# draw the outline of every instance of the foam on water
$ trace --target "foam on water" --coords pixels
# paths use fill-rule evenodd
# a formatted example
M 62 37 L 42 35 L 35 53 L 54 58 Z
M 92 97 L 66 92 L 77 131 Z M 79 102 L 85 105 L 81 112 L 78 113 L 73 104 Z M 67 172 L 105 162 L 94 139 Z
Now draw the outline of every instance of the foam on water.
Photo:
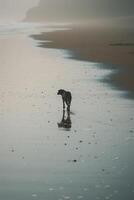
M 18 35 L 26 34 L 24 35 L 28 34 L 26 35 L 33 33 L 31 34 L 36 34 L 41 32 L 42 31 L 47 32 L 51 32 L 57 30 L 65 30 L 68 28 L 64 28 L 62 24 L 53 24 L 49 25 L 51 24 L 35 23 L 31 23 L 23 22 L 17 23 L 18 22 L 14 23 L 8 23 L 0 24 L 0 37 L 8 37 L 16 35 L 20 34 Z

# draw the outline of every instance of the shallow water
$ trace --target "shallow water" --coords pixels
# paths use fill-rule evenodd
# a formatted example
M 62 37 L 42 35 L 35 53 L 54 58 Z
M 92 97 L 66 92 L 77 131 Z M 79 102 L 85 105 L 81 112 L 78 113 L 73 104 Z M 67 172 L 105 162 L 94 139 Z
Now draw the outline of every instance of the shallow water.
M 134 175 L 133 171 L 134 167 L 133 153 L 134 139 L 134 101 L 122 98 L 123 93 L 112 89 L 106 84 L 98 81 L 103 77 L 110 73 L 110 71 L 100 69 L 98 63 L 83 62 L 67 59 L 69 55 L 67 51 L 45 49 L 37 47 L 39 43 L 28 36 L 36 32 L 45 31 L 45 28 L 32 25 L 30 29 L 23 24 L 23 31 L 19 31 L 20 24 L 11 35 L 9 30 L 0 35 L 0 137 L 0 199 L 5 200 L 29 200 L 33 199 L 46 200 L 82 199 L 87 200 L 102 200 L 106 199 L 119 200 L 134 200 Z M 63 88 L 72 91 L 73 98 L 72 102 L 70 119 L 72 123 L 72 128 L 59 128 L 57 123 L 60 123 L 62 119 L 62 102 L 60 97 L 56 95 L 58 89 Z

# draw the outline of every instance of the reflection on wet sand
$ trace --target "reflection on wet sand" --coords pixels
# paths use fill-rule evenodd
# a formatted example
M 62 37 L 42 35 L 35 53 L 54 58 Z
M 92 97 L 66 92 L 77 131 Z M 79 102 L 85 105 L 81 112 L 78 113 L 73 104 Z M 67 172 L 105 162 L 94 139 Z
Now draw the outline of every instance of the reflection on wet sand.
M 63 109 L 63 113 L 61 121 L 57 123 L 59 128 L 65 128 L 67 130 L 71 130 L 69 129 L 73 126 L 72 125 L 70 114 L 70 110 L 67 109 L 65 112 L 65 109 Z

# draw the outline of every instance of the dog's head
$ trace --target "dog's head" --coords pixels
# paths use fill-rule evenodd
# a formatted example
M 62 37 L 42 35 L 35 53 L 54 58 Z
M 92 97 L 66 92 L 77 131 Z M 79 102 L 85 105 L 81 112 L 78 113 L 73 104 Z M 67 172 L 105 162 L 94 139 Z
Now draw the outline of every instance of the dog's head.
M 57 95 L 62 95 L 63 94 L 65 90 L 61 89 L 59 91 L 58 89 Z

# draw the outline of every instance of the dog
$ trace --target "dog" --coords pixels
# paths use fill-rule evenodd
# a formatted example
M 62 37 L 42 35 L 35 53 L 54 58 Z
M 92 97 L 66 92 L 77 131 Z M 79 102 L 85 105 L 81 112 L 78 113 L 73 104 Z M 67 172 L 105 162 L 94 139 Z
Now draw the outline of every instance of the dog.
M 70 107 L 72 99 L 72 97 L 71 92 L 63 90 L 64 89 L 60 89 L 59 91 L 58 89 L 57 95 L 61 95 L 62 97 L 63 105 L 63 109 L 65 109 L 65 102 L 67 106 L 67 110 L 70 111 Z

